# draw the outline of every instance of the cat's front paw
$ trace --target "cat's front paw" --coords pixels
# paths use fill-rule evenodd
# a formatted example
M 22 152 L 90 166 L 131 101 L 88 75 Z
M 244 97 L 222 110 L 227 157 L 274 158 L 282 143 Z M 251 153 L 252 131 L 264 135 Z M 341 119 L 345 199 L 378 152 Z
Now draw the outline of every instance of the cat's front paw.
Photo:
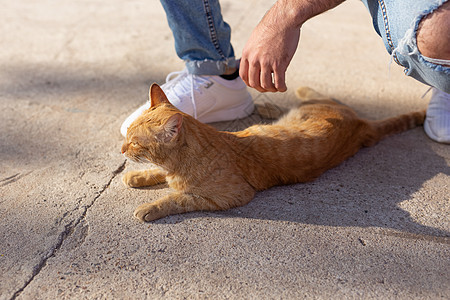
M 139 206 L 138 206 L 134 212 L 134 216 L 140 220 L 142 222 L 147 222 L 155 220 L 163 217 L 164 215 L 161 214 L 161 210 L 156 206 L 152 204 L 147 203 Z
M 136 175 L 137 175 L 135 171 L 130 171 L 123 175 L 122 180 L 123 183 L 128 187 L 136 187 L 137 185 L 138 179 Z
M 136 188 L 137 187 L 141 187 L 157 185 L 165 182 L 165 178 L 166 174 L 156 169 L 150 170 L 144 170 L 130 171 L 125 174 L 122 178 L 123 183 L 127 186 Z
M 122 181 L 126 186 L 135 188 L 138 187 L 142 187 L 148 185 L 147 182 L 146 177 L 145 177 L 143 172 L 141 171 L 129 171 L 122 177 Z

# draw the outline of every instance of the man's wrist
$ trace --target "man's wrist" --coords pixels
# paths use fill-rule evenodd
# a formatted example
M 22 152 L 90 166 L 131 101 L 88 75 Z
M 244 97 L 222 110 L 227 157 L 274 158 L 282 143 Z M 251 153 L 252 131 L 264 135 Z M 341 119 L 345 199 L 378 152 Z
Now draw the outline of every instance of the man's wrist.
M 324 12 L 337 6 L 346 0 L 278 0 L 272 8 L 272 9 L 276 9 L 279 14 L 283 16 L 285 22 L 289 23 L 290 26 L 296 27 L 300 27 L 309 19 Z

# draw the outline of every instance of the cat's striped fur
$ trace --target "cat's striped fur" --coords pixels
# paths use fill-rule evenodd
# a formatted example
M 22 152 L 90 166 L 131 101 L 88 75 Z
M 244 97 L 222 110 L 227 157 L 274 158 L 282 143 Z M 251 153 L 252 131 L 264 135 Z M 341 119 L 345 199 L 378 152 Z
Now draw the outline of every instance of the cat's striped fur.
M 325 97 L 308 88 L 300 88 L 296 93 L 301 98 L 310 100 L 291 110 L 272 125 L 255 125 L 238 132 L 221 132 L 208 125 L 201 123 L 190 116 L 181 112 L 170 104 L 160 87 L 155 84 L 150 89 L 151 108 L 138 118 L 129 128 L 126 140 L 122 147 L 122 153 L 134 161 L 154 163 L 160 168 L 143 171 L 130 171 L 124 175 L 123 182 L 130 187 L 148 186 L 166 182 L 174 191 L 162 198 L 149 203 L 143 204 L 136 209 L 135 216 L 144 221 L 151 221 L 168 215 L 201 210 L 222 210 L 244 205 L 253 199 L 255 192 L 277 185 L 311 181 L 327 170 L 336 166 L 353 155 L 363 146 L 372 146 L 385 136 L 407 130 L 422 124 L 425 116 L 424 111 L 410 113 L 380 121 L 369 121 L 358 118 L 352 109 Z

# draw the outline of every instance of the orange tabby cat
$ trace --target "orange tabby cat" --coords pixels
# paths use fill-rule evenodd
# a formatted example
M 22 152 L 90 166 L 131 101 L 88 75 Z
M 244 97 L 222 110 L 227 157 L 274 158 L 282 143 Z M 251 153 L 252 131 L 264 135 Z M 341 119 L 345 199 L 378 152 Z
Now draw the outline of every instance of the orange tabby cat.
M 130 171 L 124 175 L 123 182 L 130 187 L 149 186 L 167 182 L 174 191 L 164 197 L 153 202 L 140 205 L 133 214 L 141 221 L 150 221 L 174 214 L 204 210 L 222 210 L 244 205 L 253 199 L 255 192 L 277 185 L 311 181 L 327 170 L 336 166 L 353 155 L 363 146 L 371 146 L 387 135 L 400 132 L 422 124 L 425 116 L 424 111 L 407 114 L 381 121 L 368 121 L 360 119 L 350 108 L 325 98 L 309 88 L 300 88 L 296 93 L 300 98 L 316 100 L 304 102 L 297 108 L 292 110 L 272 125 L 255 125 L 239 132 L 221 132 L 181 112 L 170 103 L 159 86 L 154 83 L 150 89 L 151 108 L 145 112 L 129 127 L 126 139 L 122 147 L 122 153 L 132 160 L 138 162 L 150 162 L 160 167 L 143 171 Z

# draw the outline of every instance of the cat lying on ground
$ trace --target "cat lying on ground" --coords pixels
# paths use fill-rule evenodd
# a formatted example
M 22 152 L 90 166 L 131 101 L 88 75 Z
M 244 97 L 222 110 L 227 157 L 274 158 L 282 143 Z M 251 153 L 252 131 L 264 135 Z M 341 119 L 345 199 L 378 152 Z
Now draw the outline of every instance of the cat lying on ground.
M 149 92 L 151 107 L 132 123 L 128 130 L 127 136 L 122 148 L 122 153 L 132 160 L 138 162 L 150 162 L 160 167 L 143 171 L 130 171 L 123 176 L 123 183 L 130 187 L 150 186 L 166 182 L 174 191 L 158 200 L 140 205 L 133 214 L 141 221 L 151 221 L 170 215 L 194 211 L 206 211 L 223 210 L 244 205 L 252 200 L 256 192 L 278 185 L 312 181 L 327 170 L 336 166 L 353 155 L 363 146 L 372 146 L 387 135 L 401 132 L 423 124 L 425 111 L 415 112 L 379 121 L 369 121 L 358 118 L 352 109 L 327 98 L 308 88 L 297 89 L 297 96 L 304 99 L 312 99 L 291 110 L 272 125 L 255 125 L 238 132 L 222 132 L 198 121 L 171 105 L 161 88 L 153 83 Z

